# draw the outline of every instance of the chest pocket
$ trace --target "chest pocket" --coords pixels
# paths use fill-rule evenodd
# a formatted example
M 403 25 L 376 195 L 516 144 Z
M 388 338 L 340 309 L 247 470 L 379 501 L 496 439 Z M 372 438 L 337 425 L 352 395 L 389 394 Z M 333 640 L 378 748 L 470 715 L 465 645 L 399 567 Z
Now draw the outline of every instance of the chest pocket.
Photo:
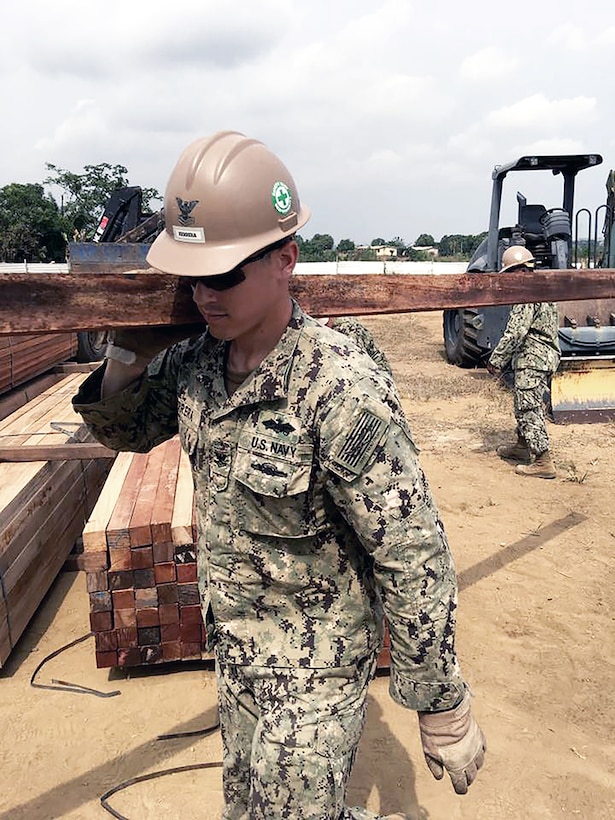
M 302 538 L 314 535 L 324 519 L 324 513 L 320 514 L 312 494 L 310 481 L 312 471 L 313 445 L 301 441 L 295 429 L 298 422 L 273 424 L 270 419 L 261 419 L 257 426 L 247 425 L 241 433 L 233 472 L 238 496 L 235 511 L 238 528 L 255 534 L 288 538 Z

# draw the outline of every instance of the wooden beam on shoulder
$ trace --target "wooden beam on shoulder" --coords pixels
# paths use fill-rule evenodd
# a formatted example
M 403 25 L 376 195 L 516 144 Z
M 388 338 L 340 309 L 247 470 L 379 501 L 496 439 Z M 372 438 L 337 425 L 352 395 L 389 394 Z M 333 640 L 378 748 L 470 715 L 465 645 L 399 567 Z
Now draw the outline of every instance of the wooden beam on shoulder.
M 522 275 L 518 273 L 460 274 L 347 274 L 329 275 L 299 274 L 291 279 L 291 292 L 305 310 L 315 316 L 329 316 L 391 314 L 505 304 L 615 298 L 615 269 L 594 270 L 544 270 Z M 18 273 L 0 273 L 0 335 L 27 333 L 76 331 L 127 326 L 145 326 L 187 324 L 201 320 L 192 298 L 189 277 L 176 277 L 147 269 L 120 272 Z

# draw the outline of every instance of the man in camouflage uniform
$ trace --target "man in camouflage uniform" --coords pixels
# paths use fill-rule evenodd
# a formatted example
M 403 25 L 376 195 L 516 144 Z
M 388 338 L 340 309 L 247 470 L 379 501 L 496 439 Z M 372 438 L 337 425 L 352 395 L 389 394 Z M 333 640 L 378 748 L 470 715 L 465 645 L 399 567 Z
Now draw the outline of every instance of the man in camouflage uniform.
M 373 360 L 377 364 L 390 375 L 392 375 L 392 370 L 387 358 L 383 351 L 378 347 L 372 334 L 366 326 L 353 317 L 324 317 L 319 320 L 329 327 L 353 339 L 359 348 L 370 356 Z
M 544 409 L 544 397 L 550 387 L 551 376 L 557 369 L 560 358 L 558 335 L 559 319 L 557 307 L 554 303 L 515 304 L 511 310 L 504 333 L 490 356 L 488 368 L 493 375 L 499 376 L 510 363 L 514 374 L 514 412 L 517 424 L 517 441 L 510 445 L 503 445 L 497 448 L 497 452 L 502 458 L 516 462 L 516 473 L 547 479 L 556 478 L 556 473 L 550 452 Z M 503 253 L 501 272 L 510 271 L 528 272 L 534 269 L 535 260 L 529 250 L 522 246 L 512 246 Z
M 263 144 L 234 132 L 220 132 L 189 145 L 171 175 L 165 196 L 166 228 L 152 246 L 147 259 L 154 268 L 192 278 L 195 301 L 206 322 L 201 334 L 167 346 L 195 329 L 126 329 L 115 333 L 105 364 L 84 383 L 73 403 L 99 441 L 119 450 L 146 451 L 177 433 L 192 464 L 198 525 L 199 581 L 203 611 L 213 613 L 223 757 L 225 820 L 336 820 L 375 817 L 370 811 L 345 807 L 346 788 L 364 723 L 368 683 L 373 676 L 385 612 L 391 628 L 391 697 L 416 712 L 427 765 L 438 780 L 447 770 L 457 793 L 465 793 L 483 762 L 485 739 L 471 713 L 470 694 L 462 678 L 455 651 L 456 578 L 452 557 L 391 377 L 351 341 L 306 315 L 289 297 L 289 283 L 299 250 L 293 234 L 310 218 L 287 169 Z

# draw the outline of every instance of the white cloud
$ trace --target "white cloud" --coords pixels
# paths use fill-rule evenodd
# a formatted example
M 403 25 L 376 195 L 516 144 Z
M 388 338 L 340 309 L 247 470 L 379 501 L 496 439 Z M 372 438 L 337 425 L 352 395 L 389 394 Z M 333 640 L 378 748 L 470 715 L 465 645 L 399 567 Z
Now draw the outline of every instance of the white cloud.
M 482 230 L 488 205 L 491 169 L 528 151 L 600 151 L 609 167 L 615 166 L 615 101 L 611 66 L 615 27 L 589 26 L 587 12 L 573 0 L 558 0 L 559 25 L 553 21 L 553 9 L 530 0 L 518 0 L 514 13 L 488 5 L 485 0 L 447 6 L 446 13 L 416 0 L 392 0 L 374 5 L 373 0 L 250 0 L 237 9 L 213 0 L 185 0 L 179 7 L 157 0 L 147 4 L 108 0 L 98 13 L 86 14 L 77 0 L 30 0 L 27 11 L 10 2 L 0 3 L 0 78 L 5 126 L 0 133 L 0 187 L 12 181 L 42 181 L 47 161 L 78 172 L 83 165 L 106 162 L 126 165 L 131 182 L 162 189 L 180 151 L 197 136 L 223 128 L 235 128 L 265 141 L 289 165 L 314 213 L 310 229 L 368 241 L 375 235 L 437 234 Z M 612 0 L 594 0 L 592 19 L 609 20 Z M 604 195 L 603 179 L 597 185 L 597 200 Z M 528 44 L 522 50 L 509 48 L 511 43 Z
M 518 68 L 519 60 L 517 56 L 509 50 L 505 50 L 501 47 L 489 46 L 470 55 L 462 61 L 459 69 L 460 77 L 464 80 L 474 82 L 486 82 L 490 83 L 499 82 L 505 77 L 510 75 Z
M 609 48 L 615 46 L 615 26 L 611 26 L 599 31 L 596 37 L 596 43 L 601 47 L 605 47 Z
M 572 51 L 586 51 L 590 45 L 590 39 L 583 28 L 580 26 L 567 22 L 554 29 L 552 33 L 547 36 L 546 40 L 547 44 L 561 50 L 562 54 Z
M 580 96 L 573 98 L 557 100 L 549 100 L 545 94 L 538 93 L 507 106 L 502 107 L 489 113 L 485 118 L 485 123 L 496 128 L 535 129 L 548 127 L 552 130 L 564 126 L 574 127 L 577 122 L 582 119 L 584 123 L 596 118 L 597 101 L 595 97 Z
M 48 151 L 52 152 L 70 145 L 77 145 L 84 141 L 103 141 L 109 139 L 109 129 L 102 113 L 94 100 L 84 99 L 78 101 L 66 118 L 57 124 L 51 135 L 38 139 L 35 144 L 36 149 L 43 152 Z

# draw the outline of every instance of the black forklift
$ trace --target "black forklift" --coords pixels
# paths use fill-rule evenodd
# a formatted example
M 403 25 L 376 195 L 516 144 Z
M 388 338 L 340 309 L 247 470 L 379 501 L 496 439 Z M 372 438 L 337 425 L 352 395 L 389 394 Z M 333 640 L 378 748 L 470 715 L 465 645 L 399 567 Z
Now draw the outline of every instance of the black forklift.
M 492 174 L 493 183 L 488 234 L 468 262 L 467 273 L 475 274 L 499 272 L 503 252 L 512 245 L 525 245 L 536 259 L 535 270 L 609 266 L 609 259 L 613 252 L 613 195 L 613 171 L 607 181 L 607 201 L 592 212 L 585 207 L 575 211 L 575 183 L 578 172 L 600 165 L 603 160 L 600 154 L 525 156 L 504 165 L 496 165 Z M 552 410 L 555 421 L 578 420 L 598 420 L 615 417 L 615 300 L 559 302 L 560 325 L 559 334 L 562 362 L 552 383 Z M 443 311 L 443 334 L 446 357 L 450 363 L 467 368 L 484 367 L 492 351 L 503 334 L 510 311 L 510 304 L 489 307 L 452 309 Z M 510 172 L 547 171 L 563 180 L 562 202 L 552 207 L 529 202 L 521 192 L 517 192 L 517 221 L 515 225 L 500 227 L 500 217 L 504 181 Z M 587 232 L 587 257 L 582 259 L 579 227 L 582 223 Z M 598 241 L 598 224 L 602 218 L 604 242 Z

